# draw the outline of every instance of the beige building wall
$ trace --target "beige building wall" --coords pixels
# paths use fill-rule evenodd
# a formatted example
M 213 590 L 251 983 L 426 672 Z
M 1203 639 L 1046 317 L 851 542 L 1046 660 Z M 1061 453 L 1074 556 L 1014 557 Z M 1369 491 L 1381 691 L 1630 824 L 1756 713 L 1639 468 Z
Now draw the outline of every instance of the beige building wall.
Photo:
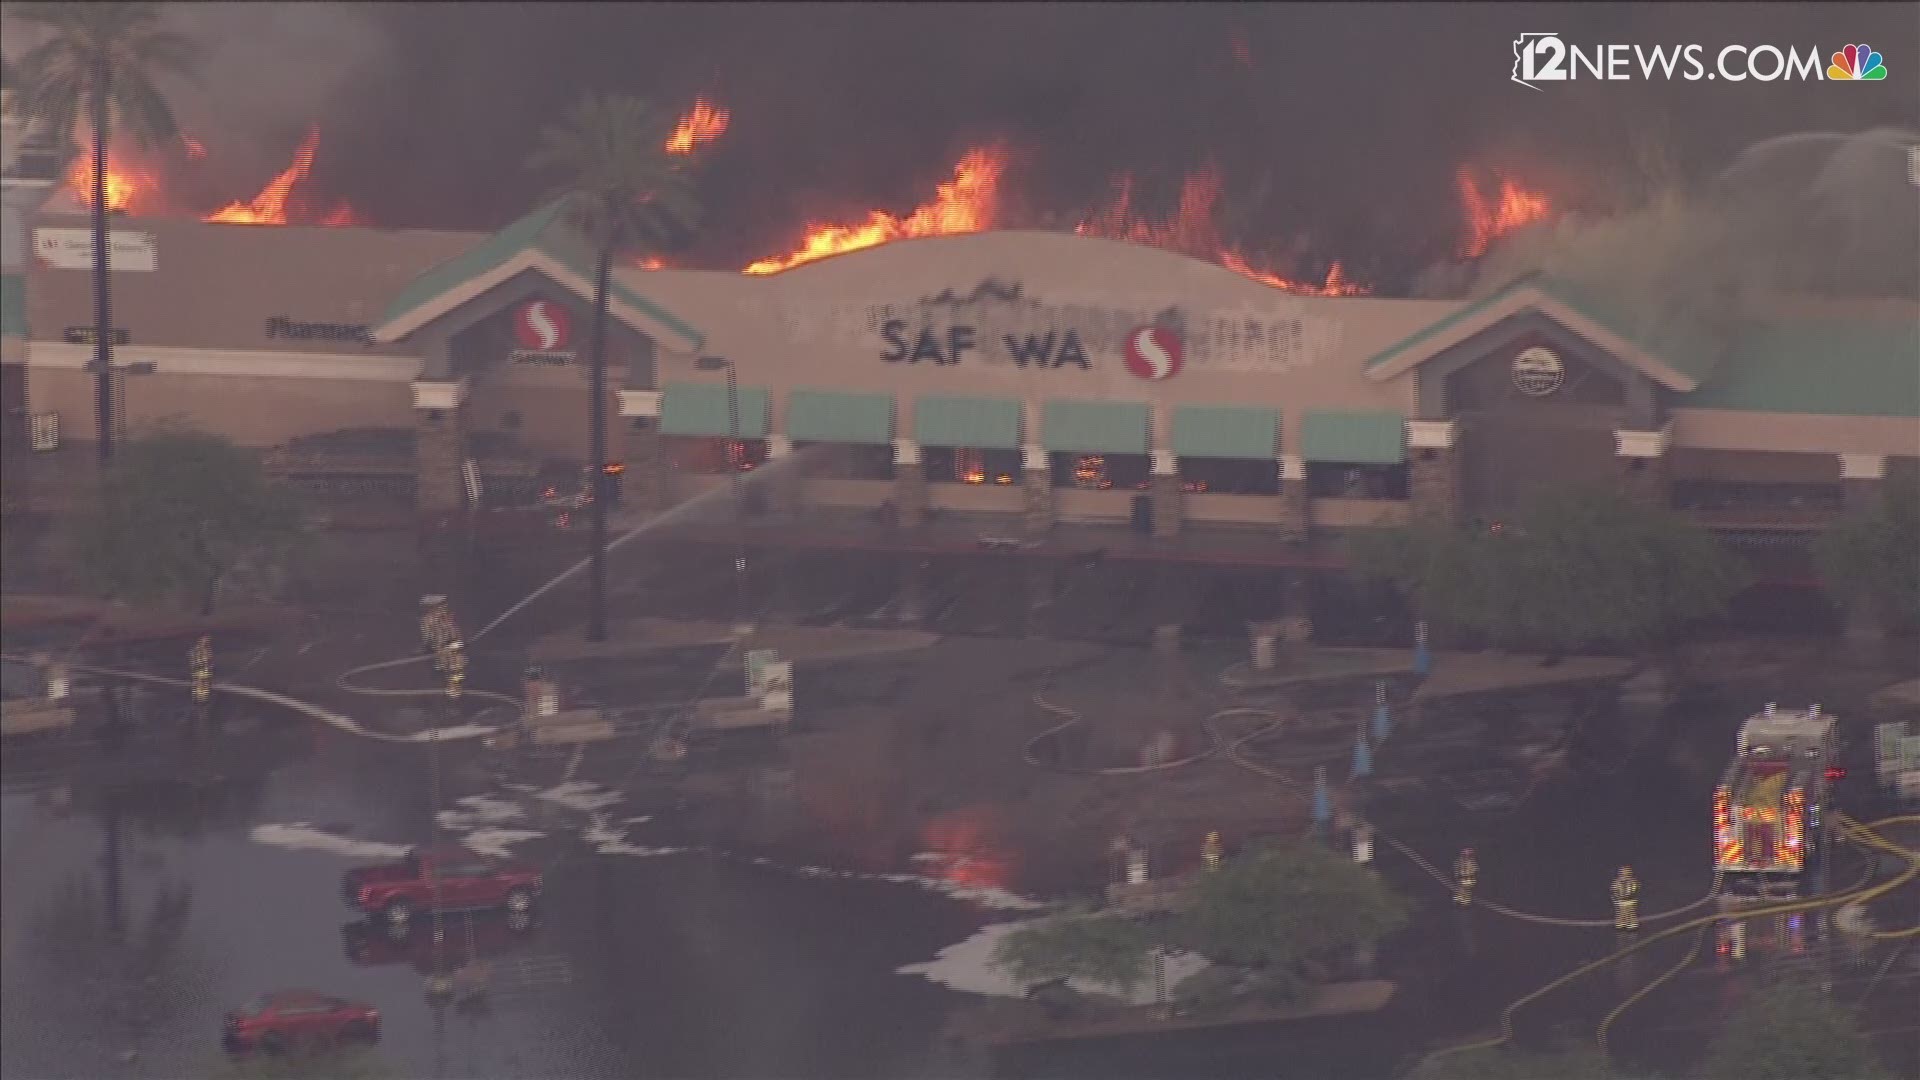
M 262 447 L 282 445 L 294 437 L 352 427 L 410 427 L 414 421 L 410 389 L 407 383 L 227 375 L 185 375 L 158 373 L 144 376 L 123 375 L 123 388 L 116 398 L 124 404 L 126 430 L 133 432 L 154 424 L 177 421 L 196 429 L 224 435 L 243 445 Z M 64 439 L 92 439 L 95 384 L 90 372 L 35 367 L 29 371 L 28 399 L 31 411 L 58 413 Z
M 1292 296 L 1208 263 L 1136 245 L 1051 232 L 995 232 L 898 242 L 762 278 L 707 272 L 625 270 L 626 284 L 707 333 L 707 353 L 733 358 L 743 385 L 768 387 L 776 400 L 775 431 L 785 428 L 777 406 L 794 388 L 820 388 L 895 395 L 900 438 L 912 438 L 911 402 L 919 395 L 971 395 L 1019 399 L 1036 405 L 1050 399 L 1116 400 L 1154 403 L 1161 426 L 1177 403 L 1265 405 L 1283 410 L 1283 446 L 1306 409 L 1382 409 L 1414 414 L 1413 379 L 1372 382 L 1361 374 L 1365 359 L 1456 309 L 1455 302 Z M 1022 299 L 1039 303 L 1041 310 L 1020 316 L 1022 327 L 1085 327 L 1084 316 L 1062 307 L 1121 313 L 1120 331 L 1149 324 L 1156 313 L 1177 307 L 1189 321 L 1189 336 L 1219 324 L 1295 327 L 1300 346 L 1275 360 L 1256 346 L 1225 362 L 1201 360 L 1190 341 L 1184 370 L 1170 379 L 1149 382 L 1127 372 L 1119 348 L 1089 347 L 1090 369 L 1021 367 L 989 359 L 1005 351 L 998 338 L 1013 306 L 993 300 L 957 308 L 920 303 L 947 291 L 966 297 L 987 279 L 1021 286 Z M 941 334 L 955 322 L 980 327 L 978 346 L 958 364 L 887 362 L 876 310 L 885 305 L 907 323 L 909 339 L 924 325 Z M 691 358 L 662 356 L 659 381 L 720 381 L 720 374 L 695 371 Z

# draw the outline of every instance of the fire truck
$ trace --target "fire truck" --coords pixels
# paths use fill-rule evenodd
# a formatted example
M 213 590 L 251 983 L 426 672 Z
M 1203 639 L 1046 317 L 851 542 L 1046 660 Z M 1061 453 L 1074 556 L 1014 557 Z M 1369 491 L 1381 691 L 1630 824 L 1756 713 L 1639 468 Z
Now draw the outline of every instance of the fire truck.
M 1811 891 L 1811 870 L 1821 857 L 1822 822 L 1829 806 L 1830 789 L 1842 773 L 1834 763 L 1836 751 L 1835 718 L 1814 705 L 1803 711 L 1782 710 L 1769 703 L 1762 712 L 1747 719 L 1739 731 L 1736 752 L 1713 796 L 1714 858 L 1725 888 L 1732 893 L 1803 894 Z

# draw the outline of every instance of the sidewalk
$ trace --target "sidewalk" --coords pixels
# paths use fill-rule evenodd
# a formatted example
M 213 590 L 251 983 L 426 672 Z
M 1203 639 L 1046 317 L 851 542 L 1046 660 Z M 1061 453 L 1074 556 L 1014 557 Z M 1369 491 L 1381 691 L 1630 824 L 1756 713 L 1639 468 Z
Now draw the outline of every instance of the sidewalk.
M 573 630 L 538 639 L 529 651 L 533 661 L 546 662 L 637 656 L 660 650 L 731 644 L 737 639 L 732 624 L 706 620 L 673 620 L 648 617 L 610 624 L 607 642 L 587 643 Z M 908 629 L 869 629 L 845 627 L 811 627 L 781 624 L 759 625 L 740 642 L 742 650 L 775 649 L 783 659 L 798 664 L 818 663 L 926 649 L 940 639 L 934 634 Z

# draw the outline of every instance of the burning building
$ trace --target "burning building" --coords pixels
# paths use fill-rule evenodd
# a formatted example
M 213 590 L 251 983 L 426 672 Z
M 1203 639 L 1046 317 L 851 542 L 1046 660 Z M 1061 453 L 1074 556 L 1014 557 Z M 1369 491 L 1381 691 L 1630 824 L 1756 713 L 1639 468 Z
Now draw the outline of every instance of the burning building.
M 1034 537 L 1036 557 L 1092 546 L 1123 558 L 1318 566 L 1327 553 L 1273 542 L 1398 522 L 1424 511 L 1461 518 L 1501 515 L 1531 490 L 1579 483 L 1614 485 L 1743 533 L 1803 535 L 1877 487 L 1891 460 L 1912 463 L 1920 396 L 1920 324 L 1911 301 L 1839 310 L 1782 305 L 1713 342 L 1644 333 L 1613 315 L 1606 296 L 1535 276 L 1471 301 L 1373 298 L 1335 268 L 1297 280 L 1257 267 L 1210 232 L 1211 177 L 1190 179 L 1172 221 L 1148 221 L 1120 194 L 1076 232 L 997 229 L 992 209 L 1002 161 L 987 149 L 968 155 L 931 201 L 912 211 L 817 227 L 791 249 L 733 273 L 621 266 L 611 300 L 609 411 L 626 503 L 661 507 L 725 485 L 741 470 L 782 543 L 826 542 L 807 523 L 861 522 L 834 542 L 907 552 L 973 545 L 980 535 Z M 584 349 L 591 257 L 550 207 L 489 235 L 311 226 L 264 228 L 127 215 L 114 221 L 116 354 L 129 426 L 176 417 L 258 447 L 286 449 L 342 431 L 385 431 L 401 487 L 426 511 L 521 497 L 541 462 L 584 459 Z M 84 215 L 38 207 L 54 180 L 9 182 L 6 296 L 10 415 L 54 416 L 65 439 L 86 439 L 92 426 L 90 253 Z M 1518 186 L 1482 192 L 1471 246 L 1541 213 L 1536 196 Z M 725 112 L 710 109 L 687 150 L 725 129 Z M 230 222 L 272 209 L 258 200 L 213 215 Z M 757 468 L 792 455 L 794 468 Z

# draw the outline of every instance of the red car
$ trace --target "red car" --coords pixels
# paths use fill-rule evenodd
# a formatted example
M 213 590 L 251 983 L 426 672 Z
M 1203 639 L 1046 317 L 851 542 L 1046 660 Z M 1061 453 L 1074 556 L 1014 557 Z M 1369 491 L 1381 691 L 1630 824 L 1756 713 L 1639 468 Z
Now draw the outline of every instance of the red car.
M 223 1027 L 223 1043 L 228 1053 L 241 1054 L 257 1049 L 274 1054 L 296 1046 L 328 1046 L 350 1041 L 373 1042 L 380 1038 L 380 1013 L 373 1006 L 311 991 L 296 990 L 272 992 L 226 1014 Z
M 352 909 L 384 919 L 391 932 L 405 933 L 415 912 L 480 910 L 502 908 L 512 915 L 529 914 L 542 889 L 542 875 L 536 867 L 515 861 L 492 859 L 458 846 L 411 850 L 398 862 L 349 870 L 343 880 L 343 899 Z

